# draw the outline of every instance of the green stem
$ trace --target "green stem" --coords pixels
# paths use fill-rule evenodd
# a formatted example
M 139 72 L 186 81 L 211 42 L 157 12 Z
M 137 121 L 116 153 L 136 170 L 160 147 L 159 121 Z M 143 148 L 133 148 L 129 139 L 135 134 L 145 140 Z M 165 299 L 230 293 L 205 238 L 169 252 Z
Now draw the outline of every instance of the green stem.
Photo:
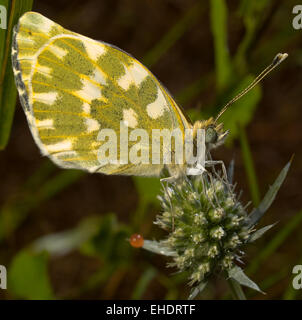
M 239 300 L 246 300 L 246 297 L 242 289 L 240 284 L 236 281 L 235 280 L 230 278 L 229 280 L 228 278 L 228 283 L 234 298 L 234 299 Z

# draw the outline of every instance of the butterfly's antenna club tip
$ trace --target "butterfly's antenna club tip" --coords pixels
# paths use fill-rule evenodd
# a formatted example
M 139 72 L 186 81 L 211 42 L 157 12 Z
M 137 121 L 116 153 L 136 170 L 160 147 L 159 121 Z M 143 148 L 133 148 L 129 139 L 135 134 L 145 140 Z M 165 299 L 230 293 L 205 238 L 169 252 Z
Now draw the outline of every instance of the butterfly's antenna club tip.
M 276 66 L 286 59 L 288 56 L 288 54 L 286 53 L 278 53 L 273 60 L 272 65 Z

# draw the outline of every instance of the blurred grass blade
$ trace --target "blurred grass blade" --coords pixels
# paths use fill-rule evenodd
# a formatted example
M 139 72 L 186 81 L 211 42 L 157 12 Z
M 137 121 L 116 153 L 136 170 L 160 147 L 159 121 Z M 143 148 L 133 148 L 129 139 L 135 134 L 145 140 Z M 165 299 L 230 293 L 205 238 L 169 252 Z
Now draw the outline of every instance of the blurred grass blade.
M 144 271 L 144 272 L 137 282 L 137 283 L 132 294 L 131 299 L 138 300 L 136 299 L 141 299 L 141 298 L 146 290 L 151 281 L 153 280 L 157 273 L 157 272 L 153 267 L 149 267 L 148 269 Z
M 25 12 L 31 9 L 33 0 L 24 0 L 20 1 L 14 0 L 10 1 L 6 0 L 1 0 L 0 4 L 5 6 L 7 8 L 8 20 L 7 30 L 0 29 L 0 150 L 3 150 L 6 146 L 8 142 L 14 114 L 17 93 L 15 85 L 10 56 L 11 41 L 12 35 L 12 30 L 21 15 Z
M 271 255 L 279 248 L 298 226 L 300 226 L 300 225 L 302 221 L 302 210 L 297 213 L 288 221 L 286 225 L 282 226 L 280 230 L 269 242 L 251 262 L 249 266 L 248 266 L 246 270 L 249 275 L 250 275 L 256 272 L 259 268 L 262 262 L 267 260 L 269 257 Z
M 197 4 L 190 8 L 186 13 L 163 37 L 160 41 L 158 41 L 154 48 L 149 51 L 142 60 L 143 64 L 149 67 L 153 65 L 167 52 L 169 48 L 173 46 L 175 42 L 181 38 L 185 32 L 197 22 L 200 17 L 202 13 L 202 8 L 204 8 L 203 4 L 203 0 L 199 0 Z
M 260 195 L 259 186 L 258 184 L 256 172 L 254 167 L 254 163 L 252 155 L 246 134 L 245 129 L 240 125 L 238 125 L 240 143 L 241 145 L 241 151 L 244 165 L 248 181 L 250 191 L 253 204 L 255 207 L 259 205 L 260 199 Z
M 289 270 L 288 266 L 286 266 L 279 270 L 275 273 L 270 275 L 267 275 L 265 279 L 260 283 L 261 288 L 264 290 L 269 291 L 267 290 L 272 291 L 274 285 L 278 285 L 282 280 L 288 277 L 290 271 Z M 252 292 L 248 295 L 250 296 L 254 296 L 254 294 L 256 293 Z
M 215 55 L 216 75 L 216 80 L 217 88 L 219 92 L 223 91 L 227 87 L 230 82 L 230 79 L 232 79 L 232 65 L 229 53 L 227 42 L 227 8 L 226 4 L 224 0 L 211 0 L 210 3 L 211 8 L 210 12 L 211 16 L 211 28 L 213 36 L 214 44 Z
M 46 182 L 57 169 L 57 168 L 49 159 L 45 159 L 35 172 L 31 175 L 20 189 L 21 192 L 26 192 L 26 191 L 35 189 L 39 188 L 42 184 Z
M 263 199 L 258 207 L 252 211 L 249 217 L 250 219 L 250 226 L 252 226 L 258 223 L 258 222 L 271 205 L 275 198 L 281 186 L 285 179 L 291 164 L 290 160 L 285 167 L 284 167 L 272 186 L 271 186 Z

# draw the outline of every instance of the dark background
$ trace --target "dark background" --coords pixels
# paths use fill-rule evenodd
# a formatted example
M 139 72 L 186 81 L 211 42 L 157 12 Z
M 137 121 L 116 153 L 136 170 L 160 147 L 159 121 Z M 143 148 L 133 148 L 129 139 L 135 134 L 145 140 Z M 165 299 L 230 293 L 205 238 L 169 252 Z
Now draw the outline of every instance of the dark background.
M 292 266 L 302 263 L 301 202 L 302 157 L 301 146 L 301 130 L 302 30 L 294 30 L 292 25 L 294 1 L 268 1 L 265 10 L 256 13 L 254 19 L 259 19 L 259 24 L 246 53 L 246 65 L 230 81 L 230 87 L 218 93 L 215 84 L 215 55 L 213 37 L 211 30 L 209 1 L 203 1 L 198 14 L 192 9 L 199 2 L 192 0 L 102 0 L 71 1 L 67 0 L 34 1 L 33 11 L 37 11 L 65 27 L 89 37 L 116 45 L 145 63 L 191 115 L 193 109 L 215 114 L 247 73 L 256 74 L 279 52 L 289 52 L 289 58 L 262 83 L 262 96 L 245 131 L 251 150 L 260 191 L 262 197 L 291 156 L 295 154 L 291 169 L 275 201 L 260 225 L 280 222 L 264 238 L 249 246 L 245 260 L 247 266 L 253 264 L 248 274 L 267 292 L 266 296 L 247 291 L 250 298 L 261 299 L 301 298 L 301 293 L 291 291 Z M 5 217 L 17 216 L 16 221 L 10 222 L 13 227 L 0 241 L 0 263 L 9 267 L 18 253 L 42 236 L 76 227 L 80 221 L 94 214 L 105 218 L 96 253 L 75 249 L 59 257 L 47 257 L 47 273 L 52 289 L 52 297 L 78 299 L 142 298 L 146 299 L 187 298 L 189 290 L 184 277 L 172 275 L 175 270 L 166 268 L 167 259 L 131 248 L 126 240 L 134 231 L 143 234 L 145 238 L 158 238 L 162 233 L 151 223 L 160 209 L 152 193 L 157 184 L 152 180 L 135 180 L 130 177 L 125 177 L 69 173 L 54 167 L 48 160 L 42 157 L 31 136 L 22 108 L 18 102 L 9 145 L 0 154 L 0 213 Z M 243 193 L 242 201 L 247 202 L 251 197 L 240 139 L 238 135 L 230 145 L 219 147 L 212 156 L 227 162 L 235 158 L 235 180 Z M 244 38 L 246 29 L 241 8 L 246 1 L 227 1 L 227 33 L 230 56 L 234 57 Z M 153 64 L 150 54 L 157 45 L 162 49 L 165 44 L 159 41 L 186 15 L 189 9 L 192 16 L 185 24 L 183 34 L 175 41 L 170 39 L 172 44 Z M 228 289 L 224 281 L 218 277 L 207 289 L 202 298 L 222 299 L 228 296 Z M 12 289 L 7 291 L 0 291 L 0 299 L 29 298 Z M 184 89 L 193 84 L 198 83 L 195 93 L 185 99 Z M 180 26 L 173 34 L 179 35 L 183 32 Z

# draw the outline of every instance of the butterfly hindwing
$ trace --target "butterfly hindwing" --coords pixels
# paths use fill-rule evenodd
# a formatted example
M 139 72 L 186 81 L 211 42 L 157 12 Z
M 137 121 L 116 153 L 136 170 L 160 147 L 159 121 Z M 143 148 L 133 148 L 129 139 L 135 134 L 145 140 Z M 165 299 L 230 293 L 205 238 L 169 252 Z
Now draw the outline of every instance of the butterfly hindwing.
M 151 129 L 169 129 L 180 128 L 183 133 L 185 128 L 189 126 L 175 102 L 147 68 L 125 52 L 103 42 L 99 42 L 67 30 L 38 13 L 28 12 L 22 16 L 14 30 L 12 53 L 13 68 L 21 102 L 34 138 L 43 154 L 49 156 L 55 163 L 64 168 L 73 168 L 112 174 L 154 175 L 159 173 L 161 166 L 142 164 L 108 164 L 101 167 L 97 155 L 98 151 L 103 142 L 98 137 L 100 130 L 106 128 L 112 129 L 119 137 L 121 121 L 129 130 L 139 128 L 145 129 L 151 135 Z M 129 142 L 129 148 L 136 143 Z M 150 148 L 149 144 L 140 147 Z

